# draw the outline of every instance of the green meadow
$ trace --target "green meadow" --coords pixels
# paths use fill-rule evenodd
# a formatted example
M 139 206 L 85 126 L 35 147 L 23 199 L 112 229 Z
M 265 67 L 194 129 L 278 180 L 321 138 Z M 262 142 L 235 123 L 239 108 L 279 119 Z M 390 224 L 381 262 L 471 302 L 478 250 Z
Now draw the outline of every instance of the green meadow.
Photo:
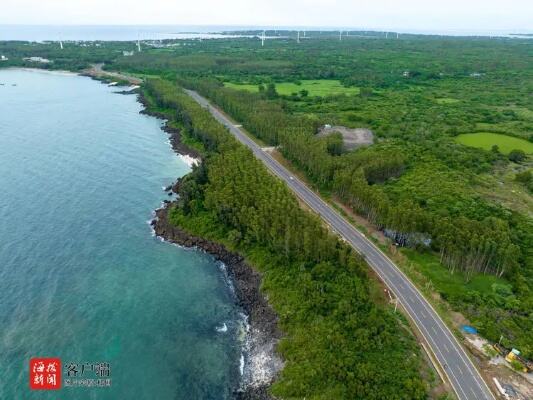
M 309 92 L 309 96 L 319 96 L 323 97 L 327 96 L 343 94 L 350 95 L 359 94 L 359 88 L 355 87 L 344 87 L 339 80 L 323 80 L 302 80 L 300 84 L 289 82 L 276 83 L 276 90 L 281 95 L 290 95 L 294 93 L 298 93 L 303 90 L 307 90 Z M 245 84 L 225 82 L 224 85 L 227 87 L 239 90 L 244 90 L 252 92 L 259 92 L 259 86 L 254 84 Z
M 439 104 L 445 105 L 446 104 L 455 104 L 460 102 L 461 100 L 453 98 L 438 98 L 434 100 Z
M 409 260 L 415 263 L 418 271 L 422 273 L 431 283 L 437 292 L 446 298 L 458 298 L 466 296 L 468 292 L 475 291 L 487 295 L 493 292 L 494 285 L 499 285 L 508 286 L 509 284 L 505 279 L 499 278 L 493 275 L 483 274 L 474 275 L 470 280 L 466 279 L 464 273 L 457 271 L 451 275 L 449 270 L 440 263 L 438 257 L 429 253 L 422 253 L 409 249 L 402 249 L 402 253 L 408 256 Z
M 515 149 L 519 149 L 528 154 L 533 154 L 533 143 L 529 142 L 525 140 L 501 134 L 486 132 L 479 132 L 477 133 L 462 134 L 456 137 L 457 142 L 467 146 L 475 147 L 490 150 L 496 144 L 499 148 L 500 152 L 506 154 Z

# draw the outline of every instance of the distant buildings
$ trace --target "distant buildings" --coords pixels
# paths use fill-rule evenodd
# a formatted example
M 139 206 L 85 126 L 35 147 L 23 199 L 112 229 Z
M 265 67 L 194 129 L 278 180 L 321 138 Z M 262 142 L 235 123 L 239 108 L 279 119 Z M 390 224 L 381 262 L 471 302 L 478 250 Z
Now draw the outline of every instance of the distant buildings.
M 128 56 L 132 56 L 134 55 L 134 51 L 123 51 L 122 54 L 123 52 L 123 56 L 128 57 Z

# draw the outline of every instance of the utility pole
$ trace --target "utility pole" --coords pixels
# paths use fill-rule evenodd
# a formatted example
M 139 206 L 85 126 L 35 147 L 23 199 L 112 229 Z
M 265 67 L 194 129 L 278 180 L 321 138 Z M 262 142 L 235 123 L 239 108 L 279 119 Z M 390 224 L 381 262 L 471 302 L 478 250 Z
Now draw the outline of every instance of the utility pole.
M 297 36 L 297 43 L 300 43 L 300 31 L 298 31 Z
M 342 41 L 342 31 L 339 31 L 339 41 Z
M 261 36 L 262 47 L 264 47 L 265 37 L 265 32 L 263 29 L 262 38 Z

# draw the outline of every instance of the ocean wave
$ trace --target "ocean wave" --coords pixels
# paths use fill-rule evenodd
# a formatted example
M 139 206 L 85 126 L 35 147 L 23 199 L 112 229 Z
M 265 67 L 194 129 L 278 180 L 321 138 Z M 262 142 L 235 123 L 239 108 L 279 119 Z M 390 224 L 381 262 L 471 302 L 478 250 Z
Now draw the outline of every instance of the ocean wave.
M 184 162 L 190 167 L 192 167 L 199 164 L 200 162 L 200 160 L 196 158 L 189 156 L 190 155 L 179 154 L 179 158 Z

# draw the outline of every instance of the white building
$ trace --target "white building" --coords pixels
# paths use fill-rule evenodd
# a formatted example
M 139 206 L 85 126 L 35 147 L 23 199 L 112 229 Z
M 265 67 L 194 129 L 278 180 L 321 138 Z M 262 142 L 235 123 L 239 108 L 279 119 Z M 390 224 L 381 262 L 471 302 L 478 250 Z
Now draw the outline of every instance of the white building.
M 132 56 L 134 55 L 134 51 L 123 51 L 123 56 L 127 57 L 128 56 Z
M 6 56 L 2 55 L 0 55 L 0 61 L 7 61 L 8 59 Z

